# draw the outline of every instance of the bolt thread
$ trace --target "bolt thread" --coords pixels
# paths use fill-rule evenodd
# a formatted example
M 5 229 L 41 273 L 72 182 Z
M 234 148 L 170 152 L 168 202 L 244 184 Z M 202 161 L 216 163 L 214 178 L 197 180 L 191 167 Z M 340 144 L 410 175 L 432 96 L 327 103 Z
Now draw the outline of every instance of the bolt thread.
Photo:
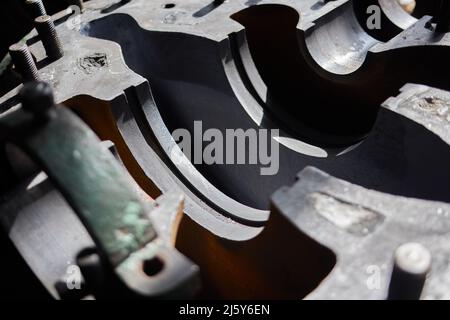
M 17 72 L 20 74 L 25 82 L 35 81 L 39 80 L 38 70 L 31 54 L 26 44 L 15 44 L 9 47 L 9 52 L 12 60 Z
M 28 11 L 30 16 L 33 20 L 40 16 L 42 16 L 46 15 L 46 11 L 43 2 L 40 0 L 26 0 L 25 3 L 27 5 Z
M 54 24 L 50 16 L 45 15 L 39 17 L 35 19 L 35 26 L 38 33 L 42 42 L 48 57 L 53 60 L 56 60 L 60 58 L 64 55 L 63 49 Z

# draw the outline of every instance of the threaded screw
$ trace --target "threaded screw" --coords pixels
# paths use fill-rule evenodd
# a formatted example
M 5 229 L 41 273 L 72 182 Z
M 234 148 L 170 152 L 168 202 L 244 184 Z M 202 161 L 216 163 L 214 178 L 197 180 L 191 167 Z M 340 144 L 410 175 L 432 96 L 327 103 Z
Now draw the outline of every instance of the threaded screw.
M 42 42 L 48 57 L 53 60 L 56 60 L 64 56 L 64 54 L 62 46 L 55 28 L 55 26 L 50 16 L 49 15 L 40 16 L 35 19 L 35 26 L 38 33 Z
M 42 4 L 42 0 L 26 0 L 25 3 L 27 6 L 28 11 L 30 16 L 33 20 L 40 16 L 46 15 L 46 11 L 43 2 Z
M 25 82 L 34 81 L 38 81 L 39 79 L 38 71 L 35 63 L 27 45 L 24 43 L 18 43 L 10 46 L 9 51 L 12 61 L 15 66 L 16 70 L 22 77 Z

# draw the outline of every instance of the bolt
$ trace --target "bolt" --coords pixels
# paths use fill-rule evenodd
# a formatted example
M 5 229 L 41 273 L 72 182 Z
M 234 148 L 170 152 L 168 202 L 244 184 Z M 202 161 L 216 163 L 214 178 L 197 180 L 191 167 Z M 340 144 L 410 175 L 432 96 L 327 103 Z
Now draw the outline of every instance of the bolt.
M 44 5 L 41 0 L 26 0 L 25 3 L 27 6 L 30 17 L 34 20 L 36 18 L 40 16 L 46 15 L 46 11 Z
M 27 111 L 33 114 L 40 119 L 48 119 L 50 110 L 55 104 L 52 87 L 46 82 L 38 81 L 40 82 L 32 82 L 25 84 L 19 93 L 19 98 L 22 104 L 22 108 Z
M 389 287 L 388 300 L 416 300 L 420 299 L 427 275 L 429 273 L 431 266 L 431 254 L 423 245 L 416 243 L 406 243 L 397 248 L 395 255 L 395 262 Z
M 435 18 L 436 26 L 436 32 L 441 33 L 446 33 L 450 31 L 450 1 L 446 0 L 441 0 L 439 7 L 439 10 Z
M 53 22 L 50 16 L 45 15 L 39 17 L 35 19 L 35 26 L 45 49 L 48 57 L 53 60 L 56 60 L 60 58 L 64 55 L 62 46 L 57 33 Z
M 38 71 L 35 63 L 27 45 L 24 43 L 17 43 L 9 47 L 9 52 L 12 60 L 15 66 L 16 70 L 22 77 L 25 82 L 34 81 L 39 81 Z

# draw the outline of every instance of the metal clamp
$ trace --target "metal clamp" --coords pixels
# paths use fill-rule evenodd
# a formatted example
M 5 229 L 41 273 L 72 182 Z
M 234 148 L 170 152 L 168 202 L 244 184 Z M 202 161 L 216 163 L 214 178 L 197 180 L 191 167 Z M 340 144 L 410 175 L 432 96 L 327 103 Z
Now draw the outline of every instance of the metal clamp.
M 43 169 L 81 220 L 97 246 L 95 253 L 99 257 L 97 265 L 104 276 L 104 282 L 99 284 L 102 288 L 91 286 L 95 296 L 134 295 L 147 298 L 178 297 L 192 294 L 198 286 L 197 267 L 159 237 L 155 229 L 150 216 L 152 206 L 140 198 L 131 180 L 111 153 L 99 146 L 100 141 L 84 123 L 67 109 L 54 106 L 52 90 L 48 84 L 42 82 L 27 84 L 21 91 L 22 108 L 4 116 L 0 121 L 0 144 L 11 143 L 19 147 L 36 163 Z M 157 261 L 161 266 L 152 274 L 145 274 L 145 265 Z M 112 287 L 119 289 L 113 292 L 104 289 Z

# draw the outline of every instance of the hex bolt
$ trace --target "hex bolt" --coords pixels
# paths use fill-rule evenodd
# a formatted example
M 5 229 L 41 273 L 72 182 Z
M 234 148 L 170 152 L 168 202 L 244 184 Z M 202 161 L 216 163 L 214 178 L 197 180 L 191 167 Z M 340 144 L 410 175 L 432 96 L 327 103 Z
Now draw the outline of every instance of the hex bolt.
M 395 261 L 390 282 L 388 296 L 388 300 L 416 300 L 420 299 L 425 282 L 431 267 L 431 254 L 423 245 L 416 243 L 406 243 L 397 248 L 395 252 Z
M 17 43 L 9 47 L 9 53 L 14 64 L 17 72 L 22 76 L 24 82 L 34 81 L 38 81 L 39 79 L 38 71 L 35 63 L 27 45 L 24 43 Z
M 33 20 L 40 16 L 43 16 L 47 14 L 43 3 L 42 0 L 26 0 L 25 3 L 30 16 Z
M 38 119 L 45 120 L 49 118 L 49 112 L 55 104 L 53 92 L 52 87 L 48 83 L 41 81 L 37 82 L 32 82 L 25 84 L 19 92 L 19 98 L 23 109 L 35 115 Z
M 436 32 L 441 33 L 446 33 L 450 31 L 450 1 L 446 0 L 441 0 L 440 7 L 439 5 L 439 10 L 435 18 L 436 26 Z
M 64 54 L 62 46 L 55 28 L 55 26 L 50 16 L 45 15 L 39 17 L 35 19 L 35 26 L 42 42 L 48 57 L 53 60 L 56 60 L 64 56 Z

